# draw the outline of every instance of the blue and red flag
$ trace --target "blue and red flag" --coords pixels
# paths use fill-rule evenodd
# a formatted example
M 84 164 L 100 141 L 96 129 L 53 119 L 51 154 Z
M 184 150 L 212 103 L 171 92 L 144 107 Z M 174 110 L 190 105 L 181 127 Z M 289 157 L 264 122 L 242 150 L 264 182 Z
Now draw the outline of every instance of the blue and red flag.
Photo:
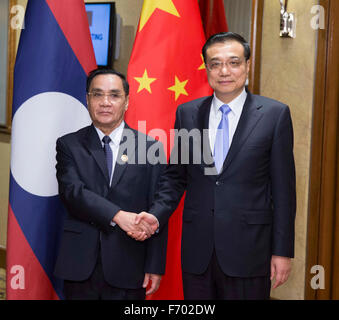
M 62 299 L 62 281 L 53 277 L 53 272 L 58 246 L 59 237 L 65 210 L 58 196 L 58 187 L 55 175 L 55 144 L 58 137 L 87 125 L 91 122 L 87 110 L 85 91 L 87 75 L 96 65 L 85 8 L 84 0 L 29 0 L 27 5 L 24 28 L 21 33 L 14 73 L 14 94 L 13 99 L 10 187 L 8 219 L 7 256 L 7 299 Z

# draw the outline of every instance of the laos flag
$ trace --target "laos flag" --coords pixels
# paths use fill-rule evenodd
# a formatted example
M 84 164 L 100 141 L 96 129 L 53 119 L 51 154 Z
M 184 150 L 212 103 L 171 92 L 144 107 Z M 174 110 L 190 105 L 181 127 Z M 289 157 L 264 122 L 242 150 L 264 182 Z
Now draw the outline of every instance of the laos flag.
M 58 196 L 58 189 L 55 166 L 55 147 L 57 138 L 67 133 L 75 131 L 91 123 L 86 107 L 86 97 L 85 92 L 87 75 L 96 65 L 85 8 L 84 0 L 28 0 L 23 30 L 22 28 L 14 73 L 14 90 L 12 114 L 12 130 L 9 207 L 8 214 L 7 259 L 7 299 L 62 299 L 62 280 L 52 277 L 65 210 Z

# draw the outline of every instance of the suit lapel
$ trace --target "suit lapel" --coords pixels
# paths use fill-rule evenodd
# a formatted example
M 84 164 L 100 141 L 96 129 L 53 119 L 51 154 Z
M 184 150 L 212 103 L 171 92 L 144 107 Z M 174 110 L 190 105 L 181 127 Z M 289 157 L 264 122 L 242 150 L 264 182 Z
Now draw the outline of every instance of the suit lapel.
M 109 175 L 106 160 L 104 151 L 101 142 L 97 133 L 93 125 L 93 123 L 89 128 L 87 134 L 83 143 L 85 148 L 89 151 L 95 160 L 100 170 L 104 176 L 108 184 L 109 182 Z
M 113 188 L 118 183 L 126 169 L 129 162 L 135 163 L 137 160 L 135 155 L 135 151 L 137 147 L 137 136 L 135 130 L 131 129 L 125 122 L 125 127 L 123 131 L 119 149 L 114 170 L 112 179 L 111 188 Z
M 202 102 L 198 109 L 197 113 L 193 114 L 194 117 L 197 124 L 197 127 L 199 130 L 208 129 L 209 121 L 209 115 L 213 96 L 210 96 Z
M 247 91 L 247 97 L 244 105 L 243 110 L 241 115 L 228 153 L 224 162 L 223 169 L 221 174 L 226 171 L 231 162 L 239 151 L 254 128 L 262 116 L 262 113 L 257 111 L 263 106 L 255 103 L 254 95 Z
M 212 102 L 213 96 L 206 98 L 200 106 L 196 115 L 195 122 L 197 127 L 201 133 L 201 143 L 202 157 L 201 166 L 205 173 L 207 169 L 210 174 L 206 174 L 213 179 L 217 173 L 214 163 L 213 154 L 210 145 L 209 135 L 208 131 L 209 127 L 209 120 L 210 110 Z

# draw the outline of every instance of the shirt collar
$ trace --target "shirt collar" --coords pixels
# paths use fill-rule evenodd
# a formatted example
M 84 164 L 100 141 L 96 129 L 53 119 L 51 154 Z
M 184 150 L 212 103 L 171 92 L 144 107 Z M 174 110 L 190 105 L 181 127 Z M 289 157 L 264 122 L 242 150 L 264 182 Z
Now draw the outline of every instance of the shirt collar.
M 231 111 L 237 115 L 241 112 L 247 96 L 247 93 L 244 87 L 243 90 L 235 99 L 233 99 L 230 103 L 226 104 L 230 107 Z M 220 107 L 225 104 L 225 103 L 216 97 L 215 93 L 213 94 L 212 107 L 213 111 L 216 115 L 218 112 Z
M 125 126 L 125 122 L 123 121 L 122 120 L 121 124 L 110 133 L 109 136 L 111 138 L 112 142 L 115 146 L 119 146 L 121 139 L 122 133 Z M 94 126 L 98 134 L 100 140 L 102 143 L 102 140 L 105 135 L 100 129 Z

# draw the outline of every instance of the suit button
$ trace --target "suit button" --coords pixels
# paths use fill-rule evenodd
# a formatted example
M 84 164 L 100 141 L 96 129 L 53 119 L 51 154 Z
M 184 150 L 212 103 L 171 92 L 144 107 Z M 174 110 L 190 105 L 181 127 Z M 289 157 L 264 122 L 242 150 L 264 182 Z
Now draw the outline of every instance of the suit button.
M 216 185 L 218 186 L 222 184 L 221 183 L 220 181 L 216 181 Z

